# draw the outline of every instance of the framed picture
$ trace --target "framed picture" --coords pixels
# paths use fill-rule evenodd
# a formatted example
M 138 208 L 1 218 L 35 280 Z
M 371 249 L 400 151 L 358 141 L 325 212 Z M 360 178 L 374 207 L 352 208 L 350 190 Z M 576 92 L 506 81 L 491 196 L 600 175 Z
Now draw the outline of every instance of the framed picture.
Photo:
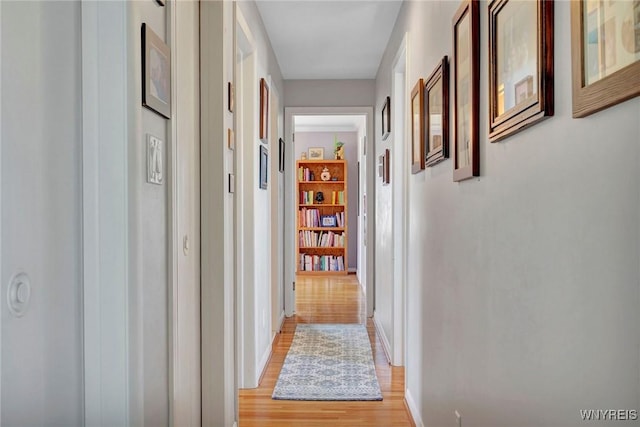
M 227 105 L 229 113 L 234 111 L 234 98 L 235 94 L 234 87 L 232 82 L 228 82 L 227 89 L 228 105 Z
M 640 95 L 640 1 L 608 1 L 582 0 L 571 2 L 571 15 L 573 114 L 574 118 L 584 117 L 634 97 Z
M 170 49 L 150 28 L 147 24 L 142 23 L 142 74 L 143 78 L 142 87 L 142 105 L 158 113 L 166 118 L 170 118 L 171 112 L 171 70 Z
M 478 0 L 464 0 L 459 7 L 453 19 L 453 33 L 454 95 L 453 148 L 454 166 L 453 177 L 454 181 L 461 181 L 479 175 L 479 28 L 479 11 Z
M 424 143 L 424 88 L 423 79 L 418 80 L 411 93 L 411 166 L 411 170 L 413 174 L 420 172 L 425 168 Z
M 227 137 L 228 135 L 228 149 L 233 150 L 235 149 L 235 139 L 233 130 L 230 128 L 228 128 Z
M 281 137 L 279 140 L 279 172 L 284 172 L 285 166 L 285 142 Z
M 260 83 L 260 110 L 259 137 L 262 142 L 267 143 L 268 141 L 268 132 L 269 110 L 269 88 L 264 78 L 261 78 Z
M 391 128 L 390 121 L 390 97 L 387 95 L 385 103 L 382 110 L 382 139 L 385 140 L 387 139 L 390 133 Z
M 268 185 L 268 150 L 264 145 L 260 145 L 260 153 L 259 188 L 262 189 L 267 189 Z
M 426 81 L 425 86 L 425 113 L 426 153 L 425 166 L 429 167 L 434 165 L 449 157 L 449 72 L 448 57 L 444 56 L 443 58 Z
M 383 185 L 388 185 L 390 182 L 390 151 L 389 149 L 385 149 L 385 153 L 383 156 Z
M 518 1 L 514 0 L 492 0 L 489 7 L 489 141 L 496 142 L 551 116 L 554 114 L 553 59 L 554 35 L 553 37 L 554 5 L 553 0 Z
M 165 0 L 155 0 L 157 4 L 158 3 L 161 6 L 165 6 Z
M 336 227 L 337 225 L 336 217 L 333 215 L 322 215 L 321 218 L 321 226 L 324 227 Z
M 323 160 L 324 158 L 324 148 L 309 148 L 308 151 L 308 159 L 311 160 Z

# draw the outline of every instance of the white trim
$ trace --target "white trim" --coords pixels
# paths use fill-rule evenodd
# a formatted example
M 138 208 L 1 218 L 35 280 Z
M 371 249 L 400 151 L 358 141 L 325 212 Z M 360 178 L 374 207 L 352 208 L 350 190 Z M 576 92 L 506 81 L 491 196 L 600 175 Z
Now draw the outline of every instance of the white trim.
M 390 357 L 391 353 L 391 347 L 384 331 L 383 326 L 375 315 L 374 315 L 373 319 L 376 331 L 382 343 L 382 347 L 386 358 L 389 364 L 392 364 L 392 358 Z
M 84 424 L 88 426 L 130 425 L 129 407 L 128 282 L 129 255 L 128 246 L 128 193 L 127 46 L 127 20 L 128 4 L 119 2 L 96 2 L 84 0 L 81 5 L 82 13 L 82 43 L 83 169 L 82 173 L 83 247 L 84 395 Z
M 417 427 L 425 427 L 419 411 L 418 407 L 415 402 L 409 389 L 407 387 L 405 390 L 405 401 L 409 410 L 411 416 Z
M 293 137 L 294 130 L 293 117 L 297 115 L 364 115 L 366 119 L 366 129 L 365 134 L 367 145 L 367 152 L 373 151 L 370 135 L 374 135 L 373 129 L 374 117 L 373 107 L 355 107 L 285 107 L 285 139 L 295 144 Z M 284 279 L 285 285 L 285 313 L 288 318 L 295 313 L 295 292 L 292 287 L 296 277 L 295 252 L 296 227 L 285 227 L 284 251 L 285 263 Z M 295 184 L 295 157 L 289 154 L 286 158 L 284 177 L 285 181 L 284 189 L 285 193 L 285 224 L 295 224 L 296 220 L 294 207 L 296 203 Z M 367 272 L 366 277 L 367 283 L 371 285 L 366 294 L 366 312 L 368 317 L 373 317 L 374 301 L 374 245 L 370 244 L 367 248 L 366 255 L 367 259 L 366 264 Z M 369 172 L 366 181 L 368 198 L 367 203 L 367 212 L 374 212 L 374 193 L 375 177 Z M 375 222 L 372 215 L 367 215 L 367 235 L 372 236 L 375 231 Z M 374 156 L 366 156 L 369 163 L 366 167 L 366 171 L 374 171 L 373 162 Z M 293 146 L 289 152 L 295 152 Z
M 408 95 L 407 72 L 408 68 L 407 59 L 407 42 L 408 36 L 406 32 L 402 40 L 392 65 L 391 82 L 393 121 L 393 145 L 392 150 L 394 151 L 392 171 L 394 176 L 392 194 L 394 242 L 393 281 L 393 305 L 392 309 L 393 323 L 393 333 L 392 364 L 398 366 L 403 366 L 406 362 L 406 300 L 406 275 L 407 270 L 409 207 L 408 182 L 410 158 L 410 152 L 407 146 L 408 124 Z M 396 81 L 401 73 L 404 86 L 398 91 Z M 404 102 L 400 107 L 396 101 L 400 96 Z M 402 117 L 397 117 L 398 110 L 402 113 Z
M 175 0 L 169 0 L 166 4 L 167 12 L 166 20 L 169 45 L 172 52 L 170 58 L 171 80 L 171 119 L 168 123 L 168 140 L 165 144 L 167 151 L 167 160 L 166 181 L 168 185 L 167 192 L 167 220 L 168 228 L 167 257 L 169 261 L 168 278 L 168 297 L 167 306 L 169 315 L 168 320 L 168 370 L 169 424 L 172 426 L 176 425 L 176 403 L 177 388 L 180 383 L 176 366 L 179 359 L 178 348 L 179 320 L 178 313 L 178 245 L 180 240 L 178 234 L 179 230 L 178 217 L 178 162 L 177 149 L 178 127 L 176 123 L 178 118 L 177 97 L 178 66 L 177 65 L 178 49 L 176 29 L 177 25 L 177 14 Z
M 0 102 L 0 242 L 2 242 L 2 220 L 1 216 L 2 208 L 2 156 L 2 102 Z M 0 31 L 0 95 L 2 92 L 2 31 Z M 2 342 L 2 321 L 3 305 L 0 300 L 0 346 Z M 3 261 L 2 254 L 2 246 L 0 243 L 0 279 L 2 276 L 2 265 Z M 2 420 L 2 402 L 1 383 L 0 386 L 0 420 Z M 2 353 L 0 350 L 0 378 L 2 378 Z M 2 21 L 2 6 L 0 3 L 0 26 Z M 2 288 L 2 284 L 0 282 L 0 288 Z
M 256 376 L 255 383 L 259 386 L 260 379 L 264 373 L 267 367 L 267 364 L 272 354 L 272 344 L 270 343 L 263 354 L 258 364 L 256 371 Z

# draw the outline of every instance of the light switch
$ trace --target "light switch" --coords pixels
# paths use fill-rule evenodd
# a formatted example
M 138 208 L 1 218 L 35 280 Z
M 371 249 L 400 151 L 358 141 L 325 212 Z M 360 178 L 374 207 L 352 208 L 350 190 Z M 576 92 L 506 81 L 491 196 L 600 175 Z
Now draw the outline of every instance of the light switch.
M 162 140 L 152 135 L 147 134 L 147 181 L 150 183 L 160 185 L 163 183 L 163 152 L 162 148 L 163 144 Z

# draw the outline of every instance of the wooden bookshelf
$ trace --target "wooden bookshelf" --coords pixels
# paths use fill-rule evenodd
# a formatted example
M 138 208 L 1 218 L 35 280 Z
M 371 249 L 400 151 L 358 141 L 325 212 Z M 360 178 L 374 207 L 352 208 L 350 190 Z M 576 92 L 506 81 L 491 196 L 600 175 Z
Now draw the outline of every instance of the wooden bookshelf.
M 347 190 L 347 164 L 345 160 L 300 160 L 296 162 L 297 178 L 298 215 L 296 223 L 297 231 L 296 237 L 297 273 L 301 275 L 346 275 L 348 271 L 347 255 L 348 251 L 347 238 L 348 234 L 347 209 L 348 205 Z M 321 180 L 321 174 L 326 167 L 331 177 L 329 180 Z M 321 202 L 317 202 L 316 197 L 320 191 L 325 199 Z M 329 224 L 330 218 L 335 218 L 335 224 Z

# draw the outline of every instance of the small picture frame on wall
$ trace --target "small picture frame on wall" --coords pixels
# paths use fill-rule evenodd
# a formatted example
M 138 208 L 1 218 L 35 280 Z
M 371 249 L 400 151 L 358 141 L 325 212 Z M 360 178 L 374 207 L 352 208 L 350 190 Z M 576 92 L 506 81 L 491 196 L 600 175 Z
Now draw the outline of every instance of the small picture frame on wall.
M 382 118 L 381 122 L 382 126 L 382 140 L 386 140 L 390 134 L 391 128 L 390 119 L 391 121 L 390 110 L 390 97 L 387 95 L 385 103 L 382 109 Z
M 161 6 L 165 6 L 165 0 L 155 0 L 156 3 Z
M 260 189 L 268 189 L 268 151 L 265 145 L 260 145 L 260 155 L 259 186 Z
M 260 140 L 264 143 L 268 143 L 268 132 L 269 110 L 269 88 L 267 83 L 265 79 L 261 77 L 260 84 L 260 109 L 259 136 Z
M 479 175 L 479 47 L 479 9 L 478 0 L 463 0 L 453 19 L 453 59 L 454 69 L 453 73 L 454 85 L 453 154 L 454 165 L 453 180 L 457 182 L 471 178 Z
M 285 169 L 285 142 L 281 137 L 279 140 L 279 173 L 283 173 Z
M 499 141 L 547 118 L 554 115 L 553 60 L 553 10 L 554 4 L 553 0 L 518 1 L 514 0 L 493 0 L 489 5 L 489 138 L 491 142 Z
M 311 160 L 323 160 L 324 158 L 324 148 L 319 147 L 315 147 L 313 148 L 309 148 L 308 151 L 308 159 Z
M 411 170 L 413 174 L 420 172 L 425 169 L 424 142 L 424 85 L 422 77 L 415 85 L 411 93 Z
M 387 185 L 390 184 L 390 151 L 389 149 L 385 149 L 385 153 L 383 157 L 383 185 Z
M 640 95 L 640 1 L 610 1 L 606 2 L 602 1 L 571 1 L 572 90 L 573 118 L 582 118 Z
M 171 68 L 170 49 L 150 27 L 146 23 L 142 23 L 142 74 L 143 78 L 142 87 L 142 105 L 169 119 L 171 114 Z
M 227 107 L 229 112 L 233 113 L 234 109 L 234 96 L 235 96 L 233 83 L 232 82 L 228 82 L 227 89 L 227 95 L 228 103 Z
M 443 58 L 426 81 L 425 86 L 425 121 L 426 153 L 425 166 L 430 167 L 440 162 L 449 157 L 449 72 L 448 57 L 444 56 Z

